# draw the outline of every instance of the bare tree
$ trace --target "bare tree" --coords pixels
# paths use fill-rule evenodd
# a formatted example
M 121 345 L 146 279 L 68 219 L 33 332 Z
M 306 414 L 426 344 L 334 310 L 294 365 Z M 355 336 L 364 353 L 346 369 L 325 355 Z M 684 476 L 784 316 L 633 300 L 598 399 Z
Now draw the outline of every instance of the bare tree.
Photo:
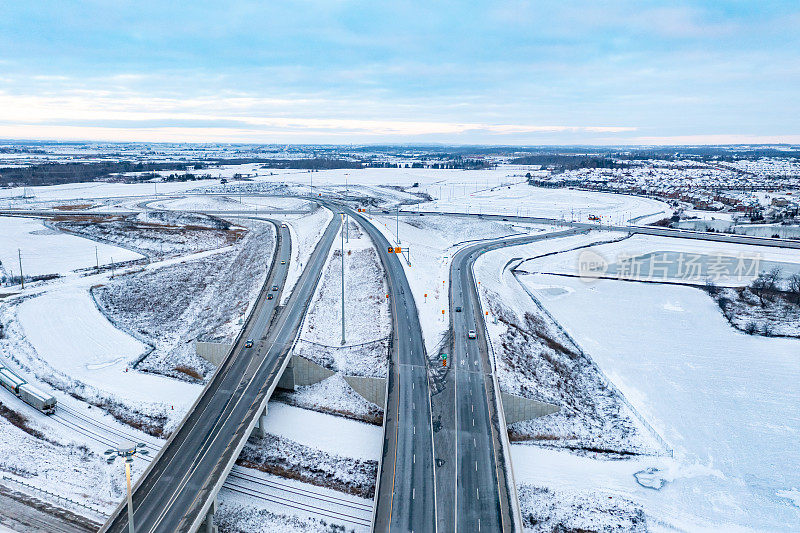
M 795 273 L 787 278 L 787 290 L 792 296 L 796 304 L 800 304 L 800 273 Z

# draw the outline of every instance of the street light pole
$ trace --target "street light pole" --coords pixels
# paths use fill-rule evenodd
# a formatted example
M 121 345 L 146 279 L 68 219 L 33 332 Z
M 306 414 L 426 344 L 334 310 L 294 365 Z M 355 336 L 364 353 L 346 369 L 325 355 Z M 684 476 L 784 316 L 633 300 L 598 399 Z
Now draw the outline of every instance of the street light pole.
M 21 251 L 18 247 L 18 254 L 20 271 L 21 289 L 25 290 L 24 289 L 24 277 L 22 268 L 21 255 Z
M 399 231 L 399 203 L 396 209 L 396 238 L 397 244 L 400 244 Z
M 345 289 L 344 266 L 344 233 L 342 230 L 341 235 L 341 297 L 342 329 L 342 335 L 341 344 L 345 345 L 346 341 L 345 334 Z M 342 220 L 345 221 L 345 215 L 346 214 L 342 213 Z
M 135 533 L 134 519 L 132 499 L 131 476 L 131 468 L 132 458 L 125 461 L 126 479 L 127 485 L 128 507 L 128 511 L 129 533 Z
M 146 445 L 142 443 L 138 444 L 131 443 L 115 448 L 109 449 L 103 453 L 107 456 L 107 463 L 111 464 L 119 457 L 123 458 L 125 462 L 125 467 L 127 490 L 128 526 L 129 533 L 135 533 L 134 517 L 132 500 L 131 467 L 134 456 L 138 453 L 144 455 L 148 455 L 148 451 L 144 449 Z

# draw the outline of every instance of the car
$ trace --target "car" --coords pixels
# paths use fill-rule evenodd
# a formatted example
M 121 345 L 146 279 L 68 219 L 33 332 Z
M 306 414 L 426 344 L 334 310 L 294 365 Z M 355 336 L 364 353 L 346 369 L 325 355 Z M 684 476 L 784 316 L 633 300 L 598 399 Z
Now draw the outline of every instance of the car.
M 468 338 L 471 339 L 476 339 L 476 334 L 475 330 L 469 330 L 468 334 Z
M 502 218 L 502 221 L 508 221 L 508 219 L 506 218 Z
M 460 306 L 456 306 L 455 308 L 455 312 L 462 312 L 462 307 Z
M 269 293 L 267 296 L 267 300 L 272 300 L 274 297 L 272 293 Z
M 253 339 L 248 339 L 245 343 L 244 347 L 246 348 L 250 348 L 253 347 L 254 343 Z
M 272 287 L 272 291 L 276 291 L 278 290 L 278 286 L 277 285 L 273 285 Z
M 282 224 L 281 225 L 282 228 L 286 228 L 288 227 L 287 224 L 284 223 Z
M 281 260 L 280 264 L 283 265 L 287 264 L 286 263 L 286 261 L 285 260 Z

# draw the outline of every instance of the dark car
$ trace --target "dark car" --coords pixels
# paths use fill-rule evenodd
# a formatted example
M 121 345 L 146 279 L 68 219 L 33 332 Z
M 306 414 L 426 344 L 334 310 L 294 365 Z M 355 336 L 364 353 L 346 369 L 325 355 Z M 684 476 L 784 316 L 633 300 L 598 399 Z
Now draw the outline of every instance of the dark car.
M 278 286 L 277 285 L 273 285 L 272 287 L 272 291 L 276 291 L 278 290 Z
M 267 299 L 269 300 L 272 300 L 274 297 L 272 293 L 270 293 L 267 295 Z
M 248 339 L 245 343 L 244 347 L 246 348 L 250 348 L 253 346 L 254 342 L 252 339 Z
M 456 306 L 455 308 L 455 312 L 462 312 L 462 307 L 460 306 Z

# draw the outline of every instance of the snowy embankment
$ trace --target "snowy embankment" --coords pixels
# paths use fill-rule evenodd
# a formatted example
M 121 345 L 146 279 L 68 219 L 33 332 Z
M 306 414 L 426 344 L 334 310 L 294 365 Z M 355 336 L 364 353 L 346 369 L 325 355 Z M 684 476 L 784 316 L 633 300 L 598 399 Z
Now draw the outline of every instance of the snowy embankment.
M 614 453 L 653 453 L 660 448 L 634 418 L 633 414 L 605 384 L 603 378 L 593 364 L 532 300 L 522 288 L 510 269 L 517 264 L 516 258 L 538 255 L 559 249 L 568 249 L 583 246 L 610 238 L 607 233 L 594 233 L 555 239 L 493 251 L 481 256 L 475 263 L 475 278 L 481 281 L 480 292 L 484 309 L 488 311 L 487 328 L 497 364 L 496 373 L 501 390 L 561 406 L 559 413 L 531 421 L 515 423 L 508 428 L 512 441 L 534 441 L 538 444 L 587 451 L 602 451 Z
M 250 229 L 245 237 L 227 252 L 208 255 L 199 259 L 176 263 L 157 269 L 152 268 L 117 278 L 113 282 L 93 287 L 92 291 L 99 307 L 119 327 L 143 340 L 154 347 L 153 351 L 137 364 L 138 369 L 186 379 L 198 379 L 208 375 L 212 367 L 196 355 L 192 341 L 196 339 L 221 342 L 231 342 L 240 329 L 247 310 L 254 301 L 265 280 L 274 248 L 274 227 L 269 223 L 249 220 L 244 222 Z
M 400 217 L 399 222 L 392 216 L 372 216 L 371 220 L 393 245 L 397 242 L 396 235 L 399 225 L 400 245 L 403 249 L 410 248 L 410 267 L 407 253 L 401 258 L 416 304 L 428 353 L 434 353 L 449 326 L 449 270 L 453 255 L 463 246 L 482 240 L 546 231 L 550 227 L 533 225 L 438 216 Z
M 282 304 L 285 304 L 298 280 L 316 245 L 333 217 L 333 213 L 328 209 L 317 207 L 310 215 L 285 215 L 275 217 L 286 223 L 291 235 L 291 241 L 292 253 L 284 289 L 282 293 Z
M 349 220 L 349 239 L 344 243 L 345 325 L 345 345 L 341 343 L 342 256 L 341 235 L 335 239 L 307 313 L 297 342 L 294 347 L 294 353 L 339 373 L 319 383 L 303 387 L 292 393 L 280 392 L 278 398 L 294 405 L 331 412 L 345 416 L 380 423 L 383 407 L 372 404 L 353 391 L 340 375 L 375 377 L 385 377 L 387 373 L 388 342 L 391 331 L 391 316 L 388 302 L 385 296 L 388 290 L 383 269 L 371 239 L 354 221 Z
M 134 250 L 149 256 L 162 258 L 224 247 L 234 244 L 243 236 L 244 232 L 226 221 L 204 215 L 154 211 L 149 211 L 124 217 L 74 217 L 60 216 L 54 218 L 53 226 L 65 231 L 86 237 L 101 243 L 110 243 Z
M 531 274 L 522 278 L 557 320 L 588 353 L 644 417 L 654 425 L 675 450 L 675 460 L 660 464 L 664 459 L 643 460 L 639 481 L 661 490 L 640 487 L 634 478 L 606 472 L 601 475 L 622 480 L 612 491 L 641 505 L 648 516 L 679 528 L 734 527 L 761 530 L 792 530 L 800 527 L 800 510 L 790 497 L 800 486 L 800 452 L 795 444 L 800 425 L 800 371 L 797 340 L 748 336 L 731 327 L 709 296 L 693 288 L 602 280 L 588 285 L 576 279 Z M 584 491 L 597 490 L 596 480 L 587 476 L 576 457 L 572 488 Z M 545 484 L 539 471 L 517 476 L 519 483 Z
M 62 274 L 78 269 L 110 264 L 112 259 L 118 263 L 143 258 L 141 254 L 116 246 L 95 242 L 48 228 L 38 219 L 11 217 L 0 217 L 0 277 L 15 275 L 19 276 L 19 264 L 21 259 L 23 272 L 26 277 L 51 274 Z
M 158 201 L 149 203 L 148 207 L 159 209 L 165 209 L 179 211 L 232 211 L 262 209 L 266 211 L 275 210 L 296 210 L 311 209 L 312 205 L 307 201 L 298 198 L 284 197 L 239 196 L 232 193 L 230 197 L 224 196 L 212 196 L 211 195 L 191 195 L 181 198 Z

